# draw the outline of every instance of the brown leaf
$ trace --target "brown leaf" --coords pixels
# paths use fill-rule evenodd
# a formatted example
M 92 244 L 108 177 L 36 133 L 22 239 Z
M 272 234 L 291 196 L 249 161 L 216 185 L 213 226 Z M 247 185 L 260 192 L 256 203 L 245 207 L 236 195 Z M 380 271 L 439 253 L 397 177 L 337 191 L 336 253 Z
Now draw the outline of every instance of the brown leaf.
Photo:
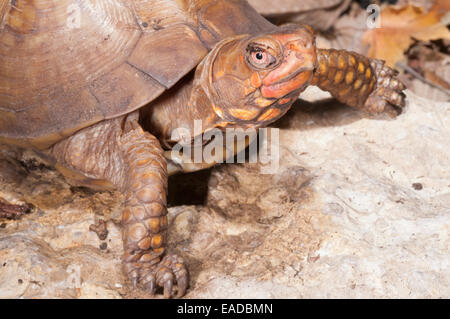
M 448 10 L 446 8 L 446 1 L 438 0 L 427 13 L 422 8 L 410 5 L 401 8 L 389 7 L 384 8 L 381 13 L 381 28 L 377 28 L 366 31 L 363 37 L 364 44 L 369 46 L 368 56 L 374 58 L 382 59 L 386 61 L 389 66 L 394 67 L 396 62 L 405 60 L 404 53 L 413 42 L 413 38 L 424 41 L 440 39 L 450 39 L 450 32 L 441 21 Z

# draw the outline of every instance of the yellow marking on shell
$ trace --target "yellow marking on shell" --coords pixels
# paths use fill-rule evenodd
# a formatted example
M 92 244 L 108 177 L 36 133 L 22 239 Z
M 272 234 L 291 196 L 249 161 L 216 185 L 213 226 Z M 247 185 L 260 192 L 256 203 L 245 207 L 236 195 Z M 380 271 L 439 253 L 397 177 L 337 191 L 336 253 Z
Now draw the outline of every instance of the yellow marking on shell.
M 357 90 L 361 87 L 362 83 L 363 83 L 361 79 L 357 79 L 354 84 L 353 86 L 355 90 Z
M 255 98 L 255 102 L 259 107 L 263 108 L 268 106 L 274 103 L 274 101 L 272 100 L 266 99 L 262 97 L 260 97 L 256 99 Z
M 366 79 L 370 79 L 370 78 L 372 74 L 371 69 L 369 68 L 367 68 L 366 73 L 365 75 Z
M 230 109 L 229 112 L 233 117 L 244 120 L 250 120 L 255 118 L 259 113 L 259 111 L 257 110 L 236 109 Z
M 339 55 L 338 60 L 338 68 L 342 70 L 346 68 L 347 66 L 347 62 L 344 56 L 343 55 Z
M 345 77 L 345 81 L 347 84 L 351 84 L 353 82 L 354 78 L 354 73 L 353 71 L 349 71 L 349 73 L 348 71 Z
M 351 66 L 355 66 L 356 64 L 356 58 L 352 55 L 350 55 L 348 61 L 349 59 L 349 65 Z
M 280 114 L 280 110 L 278 109 L 269 109 L 269 110 L 262 114 L 258 119 L 258 121 L 267 121 L 272 119 L 276 117 Z
M 358 72 L 362 74 L 365 72 L 365 66 L 363 62 L 359 62 L 358 65 Z
M 338 71 L 335 76 L 334 81 L 337 85 L 338 84 L 343 80 L 343 71 Z

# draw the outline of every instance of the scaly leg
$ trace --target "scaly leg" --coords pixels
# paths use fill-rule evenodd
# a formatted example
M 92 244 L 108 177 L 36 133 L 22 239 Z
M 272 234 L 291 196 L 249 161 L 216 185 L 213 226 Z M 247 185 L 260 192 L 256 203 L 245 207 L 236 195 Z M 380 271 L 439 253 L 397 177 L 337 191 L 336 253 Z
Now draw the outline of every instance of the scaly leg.
M 100 123 L 85 129 L 57 144 L 51 149 L 50 154 L 57 159 L 62 173 L 73 183 L 80 185 L 97 187 L 102 184 L 101 180 L 109 181 L 125 194 L 125 207 L 122 217 L 124 250 L 123 267 L 126 274 L 131 280 L 134 286 L 142 285 L 153 295 L 158 286 L 164 288 L 164 295 L 167 299 L 173 295 L 173 286 L 177 285 L 179 298 L 185 293 L 188 283 L 188 273 L 184 265 L 183 259 L 175 255 L 164 255 L 166 243 L 167 225 L 166 195 L 167 189 L 167 171 L 162 149 L 157 139 L 149 133 L 143 131 L 139 125 L 135 116 L 131 115 L 123 119 L 116 119 Z
M 356 53 L 343 50 L 325 49 L 318 49 L 318 66 L 311 84 L 331 93 L 338 100 L 351 106 L 359 108 L 370 113 L 381 113 L 385 112 L 393 117 L 399 114 L 405 105 L 405 96 L 402 91 L 406 88 L 396 77 L 398 72 L 384 65 L 384 61 L 380 60 L 370 59 Z
M 183 296 L 188 283 L 188 275 L 183 263 L 183 259 L 174 255 L 167 255 L 161 259 L 166 242 L 167 224 L 166 198 L 167 188 L 167 173 L 166 162 L 163 155 L 164 153 L 157 139 L 139 128 L 128 133 L 123 137 L 121 146 L 128 169 L 126 187 L 126 208 L 122 217 L 122 222 L 124 229 L 124 267 L 125 271 L 135 285 L 139 282 L 147 287 L 153 295 L 157 286 L 164 287 L 164 296 L 169 298 L 172 294 L 173 283 L 178 283 L 178 297 Z

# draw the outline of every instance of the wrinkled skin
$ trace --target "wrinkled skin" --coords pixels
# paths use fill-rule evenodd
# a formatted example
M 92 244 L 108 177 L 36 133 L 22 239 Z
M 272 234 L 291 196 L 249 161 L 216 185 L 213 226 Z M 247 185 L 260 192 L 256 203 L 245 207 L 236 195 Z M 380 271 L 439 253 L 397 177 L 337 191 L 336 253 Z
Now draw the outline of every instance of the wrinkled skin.
M 331 92 L 338 100 L 371 113 L 386 113 L 395 116 L 404 105 L 403 85 L 396 79 L 394 71 L 384 66 L 382 62 L 371 60 L 352 52 L 316 49 L 314 35 L 309 27 L 289 25 L 269 34 L 243 35 L 228 38 L 218 43 L 200 63 L 193 76 L 187 77 L 178 85 L 143 109 L 111 120 L 103 121 L 83 129 L 56 144 L 41 154 L 58 168 L 72 184 L 101 189 L 116 188 L 124 193 L 126 200 L 122 219 L 124 244 L 123 266 L 125 272 L 134 286 L 140 286 L 154 295 L 161 286 L 165 297 L 182 296 L 186 291 L 189 281 L 188 272 L 181 257 L 165 253 L 167 227 L 166 193 L 168 174 L 180 171 L 191 171 L 209 167 L 215 163 L 186 164 L 170 157 L 167 151 L 177 142 L 185 142 L 181 134 L 172 134 L 179 128 L 185 128 L 194 136 L 194 120 L 202 120 L 204 133 L 214 128 L 224 129 L 230 127 L 263 127 L 278 119 L 286 113 L 298 96 L 311 83 Z M 217 158 L 215 162 L 220 162 L 224 158 Z M 104 136 L 102 143 L 97 139 Z

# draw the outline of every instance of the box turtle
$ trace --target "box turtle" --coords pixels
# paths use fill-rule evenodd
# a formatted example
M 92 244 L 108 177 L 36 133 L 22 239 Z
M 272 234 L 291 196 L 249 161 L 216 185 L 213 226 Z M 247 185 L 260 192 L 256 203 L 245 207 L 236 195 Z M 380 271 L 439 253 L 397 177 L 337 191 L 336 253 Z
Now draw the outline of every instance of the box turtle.
M 340 101 L 369 112 L 397 115 L 405 104 L 402 84 L 396 78 L 396 73 L 378 60 L 372 60 L 350 51 L 317 49 L 312 29 L 305 25 L 274 26 L 261 16 L 244 0 L 84 0 L 0 0 L 0 142 L 34 150 L 59 170 L 71 184 L 98 189 L 116 189 L 123 193 L 125 200 L 122 218 L 124 251 L 123 269 L 133 285 L 154 294 L 161 289 L 165 297 L 183 296 L 190 280 L 182 257 L 165 252 L 167 227 L 166 200 L 168 174 L 180 171 L 191 171 L 210 166 L 215 163 L 185 164 L 170 157 L 169 149 L 182 140 L 181 135 L 175 137 L 170 133 L 181 127 L 194 132 L 194 120 L 202 120 L 204 132 L 216 128 L 223 130 L 228 127 L 255 128 L 266 126 L 283 116 L 305 87 L 311 84 L 328 91 Z

